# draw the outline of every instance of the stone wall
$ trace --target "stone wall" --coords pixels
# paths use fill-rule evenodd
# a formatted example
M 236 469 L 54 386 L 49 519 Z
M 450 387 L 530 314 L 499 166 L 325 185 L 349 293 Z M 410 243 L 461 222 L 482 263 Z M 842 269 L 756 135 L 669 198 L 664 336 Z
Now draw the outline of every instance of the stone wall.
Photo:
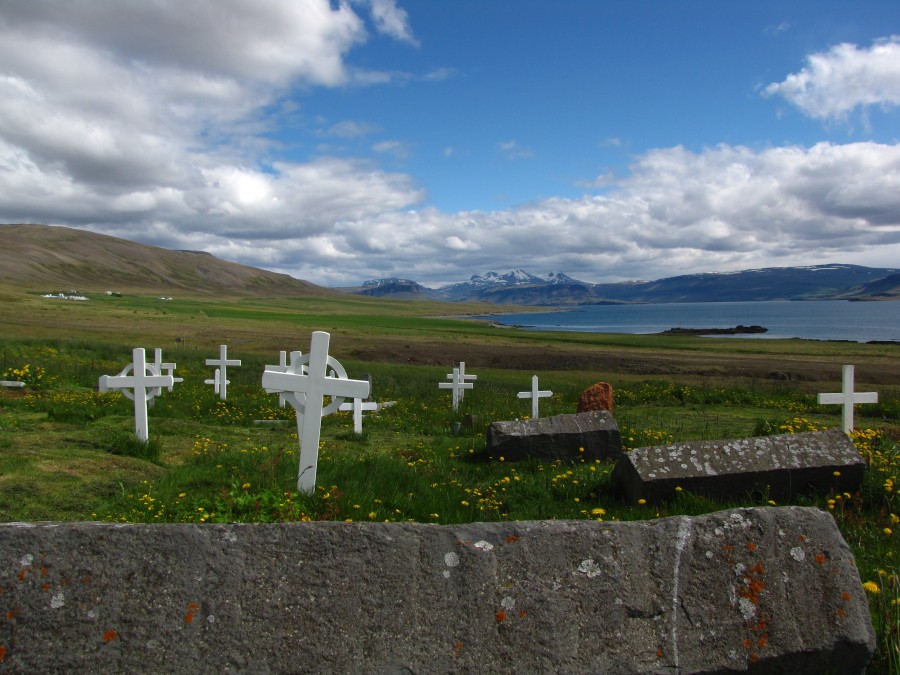
M 503 672 L 730 672 L 758 668 L 760 672 L 862 672 L 875 644 L 868 609 L 852 555 L 829 514 L 810 508 L 737 509 L 698 517 L 678 517 L 642 522 L 550 521 L 455 525 L 334 523 L 230 525 L 0 524 L 0 672 L 347 672 L 354 673 Z

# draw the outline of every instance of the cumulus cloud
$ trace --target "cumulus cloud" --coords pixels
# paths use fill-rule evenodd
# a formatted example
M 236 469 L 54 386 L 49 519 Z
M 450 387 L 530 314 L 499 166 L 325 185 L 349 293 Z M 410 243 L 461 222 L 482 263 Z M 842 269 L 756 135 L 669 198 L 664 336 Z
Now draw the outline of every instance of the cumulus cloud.
M 826 52 L 812 54 L 807 59 L 807 65 L 800 72 L 791 74 L 782 82 L 769 84 L 764 91 L 767 95 L 780 95 L 800 109 L 804 114 L 817 119 L 845 119 L 855 109 L 877 106 L 888 108 L 900 105 L 900 35 L 877 40 L 871 47 L 862 49 L 853 44 L 845 43 L 834 46 Z
M 422 206 L 427 195 L 411 174 L 388 171 L 373 161 L 324 154 L 302 161 L 285 161 L 270 133 L 287 117 L 299 114 L 286 95 L 296 88 L 330 87 L 391 80 L 389 75 L 349 66 L 348 53 L 368 38 L 415 42 L 406 15 L 392 2 L 210 0 L 119 3 L 109 0 L 64 3 L 34 0 L 0 5 L 0 222 L 38 222 L 76 226 L 174 249 L 194 249 L 328 285 L 347 285 L 378 276 L 404 276 L 435 286 L 480 272 L 525 267 L 535 272 L 559 270 L 588 281 L 663 277 L 681 273 L 836 260 L 891 267 L 900 257 L 900 144 L 856 143 L 764 148 L 723 145 L 696 152 L 680 147 L 660 148 L 636 157 L 628 176 L 587 178 L 580 198 L 553 198 L 506 210 L 445 212 Z M 885 92 L 873 98 L 850 94 L 841 77 L 826 78 L 811 62 L 806 76 L 814 111 L 842 110 L 831 99 L 862 105 L 894 103 Z M 358 120 L 314 121 L 322 131 L 349 143 L 381 131 Z M 897 49 L 896 38 L 855 53 L 873 66 L 866 72 L 871 91 L 888 91 L 888 66 L 871 55 L 878 49 Z M 370 140 L 376 153 L 404 156 L 415 148 L 395 140 Z M 532 151 L 513 139 L 495 147 L 508 158 L 530 157 Z M 820 56 L 837 69 L 850 69 L 834 50 Z M 377 33 L 366 32 L 365 10 Z M 769 93 L 793 91 L 783 83 Z

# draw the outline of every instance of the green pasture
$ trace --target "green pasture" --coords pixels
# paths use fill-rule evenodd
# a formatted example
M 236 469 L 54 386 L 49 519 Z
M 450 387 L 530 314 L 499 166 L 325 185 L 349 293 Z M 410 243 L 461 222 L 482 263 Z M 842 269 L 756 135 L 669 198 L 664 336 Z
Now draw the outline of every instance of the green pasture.
M 486 307 L 362 299 L 177 299 L 96 296 L 88 303 L 54 303 L 17 296 L 18 309 L 0 317 L 0 378 L 26 381 L 24 390 L 0 390 L 0 521 L 99 520 L 122 522 L 249 522 L 318 520 L 459 522 L 542 519 L 630 520 L 703 513 L 739 505 L 771 505 L 765 495 L 738 495 L 728 504 L 681 492 L 664 504 L 626 507 L 608 489 L 612 463 L 582 462 L 545 464 L 487 460 L 485 429 L 491 421 L 526 417 L 532 405 L 515 394 L 529 389 L 533 373 L 554 396 L 540 401 L 541 416 L 574 412 L 579 393 L 599 379 L 613 383 L 616 417 L 626 449 L 675 441 L 788 433 L 840 426 L 840 409 L 816 404 L 816 392 L 840 390 L 840 364 L 856 363 L 858 390 L 878 390 L 880 403 L 857 407 L 855 442 L 870 466 L 860 492 L 807 495 L 794 502 L 830 511 L 853 549 L 869 596 L 880 645 L 873 672 L 897 672 L 900 655 L 900 549 L 898 545 L 900 474 L 900 354 L 896 346 L 829 342 L 533 332 L 509 329 L 442 315 L 484 312 Z M 349 412 L 323 419 L 317 487 L 312 495 L 296 493 L 298 442 L 293 410 L 259 388 L 264 365 L 278 362 L 278 350 L 307 349 L 313 329 L 332 332 L 332 350 L 352 377 L 372 376 L 374 401 L 397 401 L 395 406 L 365 417 L 363 434 L 355 435 Z M 99 375 L 119 373 L 135 346 L 162 347 L 164 360 L 178 362 L 177 376 L 185 380 L 157 398 L 150 410 L 150 443 L 140 444 L 133 436 L 132 403 L 120 394 L 96 392 Z M 215 357 L 222 342 L 243 366 L 229 369 L 229 401 L 221 401 L 203 381 L 213 375 L 204 359 Z M 460 359 L 479 380 L 454 413 L 449 392 L 436 386 Z

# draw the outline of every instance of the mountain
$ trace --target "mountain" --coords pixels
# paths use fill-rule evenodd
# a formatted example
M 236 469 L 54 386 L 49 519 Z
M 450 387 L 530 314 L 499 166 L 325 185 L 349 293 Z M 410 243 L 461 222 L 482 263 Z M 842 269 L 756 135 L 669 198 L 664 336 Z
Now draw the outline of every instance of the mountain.
M 838 264 L 811 266 L 753 269 L 730 273 L 704 273 L 663 278 L 659 280 L 596 284 L 575 280 L 561 272 L 554 272 L 542 277 L 517 269 L 506 273 L 488 272 L 483 275 L 473 275 L 468 281 L 449 285 L 434 290 L 420 287 L 421 292 L 432 298 L 451 301 L 476 301 L 499 304 L 541 305 L 545 306 L 610 303 L 666 303 L 689 302 L 839 299 L 900 299 L 900 270 Z
M 356 294 L 377 297 L 390 297 L 400 299 L 428 299 L 432 291 L 417 283 L 407 279 L 389 278 L 366 281 L 359 287 L 337 289 L 346 292 L 351 292 Z
M 0 283 L 33 291 L 52 292 L 74 289 L 83 292 L 145 292 L 173 295 L 284 296 L 327 295 L 335 292 L 289 276 L 262 270 L 219 259 L 205 252 L 191 251 L 175 251 L 141 244 L 114 237 L 71 228 L 31 224 L 21 225 L 0 225 Z

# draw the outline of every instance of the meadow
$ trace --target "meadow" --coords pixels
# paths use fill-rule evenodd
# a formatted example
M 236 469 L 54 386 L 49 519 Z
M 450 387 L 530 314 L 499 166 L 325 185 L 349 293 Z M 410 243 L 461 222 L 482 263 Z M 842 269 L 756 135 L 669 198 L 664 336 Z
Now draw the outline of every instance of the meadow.
M 791 502 L 830 511 L 853 549 L 871 608 L 880 646 L 871 672 L 900 672 L 900 495 L 900 362 L 896 345 L 657 336 L 531 333 L 448 317 L 448 305 L 355 299 L 223 299 L 93 298 L 91 303 L 50 302 L 17 295 L 10 300 L 19 307 L 0 319 L 0 379 L 24 381 L 24 389 L 0 389 L 0 521 L 79 520 L 134 522 L 413 521 L 439 523 L 543 519 L 637 520 L 710 512 L 733 506 L 774 506 L 765 494 L 746 495 L 726 504 L 681 491 L 667 504 L 626 507 L 608 489 L 612 463 L 585 462 L 545 464 L 490 461 L 484 456 L 486 426 L 492 421 L 527 417 L 532 405 L 515 394 L 528 389 L 533 373 L 554 396 L 541 400 L 541 416 L 574 412 L 579 392 L 599 380 L 614 384 L 616 417 L 626 449 L 669 442 L 798 432 L 840 426 L 840 409 L 817 405 L 815 392 L 840 390 L 840 364 L 856 363 L 858 390 L 878 390 L 880 403 L 858 406 L 854 441 L 870 467 L 859 492 L 804 495 Z M 365 417 L 362 434 L 354 434 L 350 412 L 323 418 L 317 489 L 310 495 L 296 492 L 298 442 L 293 410 L 259 388 L 264 365 L 277 362 L 279 349 L 307 349 L 313 329 L 332 332 L 332 351 L 353 378 L 372 375 L 374 401 L 396 401 L 396 405 Z M 96 392 L 99 375 L 118 373 L 129 361 L 133 346 L 162 347 L 164 360 L 178 362 L 177 375 L 185 380 L 156 398 L 150 412 L 150 442 L 135 441 L 132 403 L 120 394 Z M 203 380 L 213 375 L 204 359 L 215 357 L 222 342 L 243 366 L 229 369 L 228 401 L 221 400 Z M 436 386 L 460 359 L 479 380 L 454 413 L 448 392 Z M 449 308 L 482 313 L 485 307 Z

